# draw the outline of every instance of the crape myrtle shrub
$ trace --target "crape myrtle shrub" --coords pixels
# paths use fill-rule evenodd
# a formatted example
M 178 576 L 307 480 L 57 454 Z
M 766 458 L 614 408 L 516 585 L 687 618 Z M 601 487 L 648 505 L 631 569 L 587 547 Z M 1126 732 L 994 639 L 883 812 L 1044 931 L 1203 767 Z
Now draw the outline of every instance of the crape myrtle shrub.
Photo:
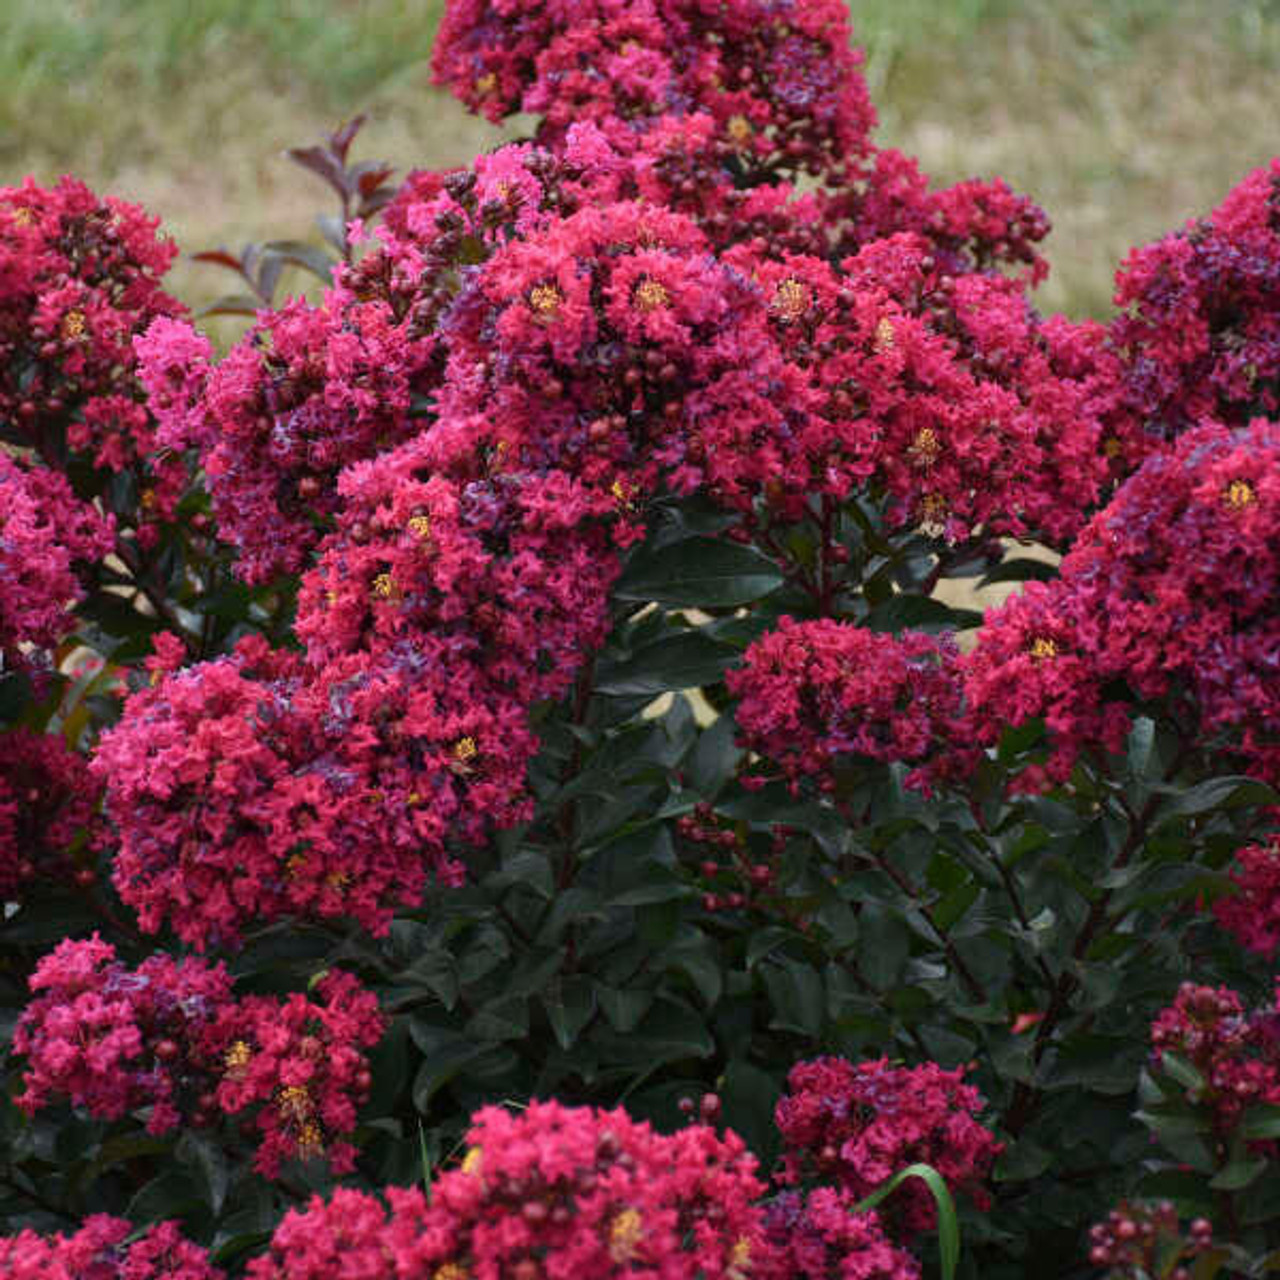
M 174 250 L 144 213 L 74 181 L 0 189 L 0 1025 L 8 1048 L 0 1157 L 0 1275 L 19 1277 L 517 1277 L 908 1278 L 949 1270 L 947 1190 L 961 1208 L 964 1275 L 1260 1275 L 1280 1250 L 1280 794 L 1280 162 L 1248 176 L 1211 215 L 1130 256 L 1107 324 L 1042 317 L 1032 303 L 1047 218 L 998 180 L 934 189 L 912 160 L 873 143 L 874 117 L 839 0 L 451 0 L 435 52 L 437 79 L 491 120 L 527 112 L 535 132 L 454 172 L 411 172 L 394 194 L 386 166 L 348 162 L 355 124 L 293 157 L 335 188 L 342 216 L 321 222 L 337 258 L 291 240 L 203 256 L 241 275 L 252 327 L 221 355 L 163 287 Z M 937 588 L 954 579 L 1021 586 L 986 617 L 942 603 Z M 285 264 L 314 268 L 328 285 L 319 302 L 272 300 Z M 931 1173 L 866 1204 L 906 1168 Z

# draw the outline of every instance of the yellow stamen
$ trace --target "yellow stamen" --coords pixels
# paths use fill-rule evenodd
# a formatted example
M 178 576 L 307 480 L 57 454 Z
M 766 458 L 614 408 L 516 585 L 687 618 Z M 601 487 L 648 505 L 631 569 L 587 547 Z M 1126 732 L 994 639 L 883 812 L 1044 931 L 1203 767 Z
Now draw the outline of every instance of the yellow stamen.
M 478 1147 L 472 1147 L 466 1153 L 461 1164 L 462 1172 L 469 1175 L 480 1176 L 482 1163 L 482 1150 Z
M 666 288 L 659 282 L 651 278 L 646 277 L 637 287 L 633 296 L 633 303 L 638 310 L 646 314 L 669 305 L 670 296 Z
M 753 138 L 754 132 L 752 125 L 744 115 L 736 114 L 729 119 L 726 126 L 726 131 L 730 140 L 739 147 L 743 146 Z
M 155 493 L 153 489 L 149 488 L 144 488 L 140 495 L 140 504 L 144 510 L 149 510 L 153 508 L 155 504 Z
M 804 284 L 792 277 L 781 282 L 775 293 L 773 301 L 773 309 L 784 320 L 793 321 L 801 317 L 807 309 L 809 300 L 808 291 Z
M 496 89 L 498 84 L 497 75 L 491 72 L 483 75 L 476 79 L 473 86 L 476 94 L 483 97 L 488 95 Z
M 237 1040 L 225 1051 L 224 1058 L 225 1069 L 228 1074 L 241 1072 L 248 1064 L 252 1056 L 252 1051 L 248 1043 L 242 1040 Z
M 296 1141 L 300 1157 L 308 1158 L 322 1155 L 324 1148 L 322 1131 L 317 1123 L 313 1120 L 308 1120 L 301 1125 Z
M 305 855 L 298 853 L 290 856 L 286 862 L 286 874 L 290 879 L 294 879 L 301 875 L 307 864 L 307 859 Z
M 532 289 L 529 296 L 529 304 L 536 314 L 543 320 L 550 320 L 555 318 L 558 313 L 563 296 L 555 286 L 550 284 L 539 284 Z
M 929 525 L 942 525 L 945 521 L 948 511 L 948 501 L 940 494 L 928 494 L 923 499 L 921 506 L 922 521 Z
M 744 1237 L 736 1241 L 731 1252 L 730 1266 L 735 1268 L 744 1269 L 749 1268 L 751 1256 L 751 1241 Z
M 922 467 L 929 467 L 935 462 L 941 451 L 941 444 L 935 432 L 930 428 L 925 427 L 918 432 L 911 446 L 908 451 L 912 456 L 916 464 Z
M 374 597 L 389 598 L 394 594 L 394 584 L 391 576 L 387 571 L 377 575 L 373 580 L 371 586 Z
M 874 339 L 874 350 L 879 354 L 893 349 L 895 342 L 895 330 L 892 321 L 887 317 L 882 317 L 877 324 Z
M 1029 646 L 1028 651 L 1033 658 L 1039 661 L 1044 661 L 1056 657 L 1059 652 L 1057 642 L 1050 637 L 1035 637 Z
M 34 213 L 30 208 L 24 207 L 19 207 L 13 210 L 13 216 L 14 220 L 18 226 L 29 226 L 34 225 L 36 221 L 36 217 Z
M 432 1280 L 470 1280 L 470 1273 L 466 1267 L 453 1262 L 449 1262 L 438 1268 L 432 1275 Z
M 628 1207 L 619 1212 L 611 1221 L 609 1229 L 609 1246 L 612 1260 L 620 1265 L 626 1265 L 635 1255 L 637 1246 L 643 1235 L 643 1222 L 641 1214 L 635 1209 Z
M 422 540 L 429 538 L 431 533 L 431 521 L 429 516 L 422 514 L 411 517 L 408 523 L 408 528 L 414 536 Z
M 85 332 L 86 325 L 84 313 L 75 309 L 65 315 L 61 324 L 61 333 L 64 338 L 73 339 L 81 337 Z
M 1123 446 L 1120 440 L 1115 437 L 1108 437 L 1103 443 L 1103 452 L 1106 457 L 1112 459 L 1119 457 L 1123 451 Z
M 1223 500 L 1228 507 L 1233 510 L 1240 510 L 1253 504 L 1256 500 L 1256 494 L 1252 484 L 1242 479 L 1233 480 L 1223 494 Z
M 306 1086 L 285 1086 L 280 1093 L 277 1105 L 282 1116 L 299 1124 L 304 1124 L 310 1120 L 313 1112 L 312 1101 Z
M 335 871 L 327 874 L 325 878 L 325 883 L 327 887 L 334 889 L 339 890 L 345 887 L 350 883 L 351 877 L 347 873 L 339 871 Z
M 462 763 L 466 763 L 478 756 L 478 747 L 474 737 L 467 736 L 454 743 L 453 754 L 456 760 Z

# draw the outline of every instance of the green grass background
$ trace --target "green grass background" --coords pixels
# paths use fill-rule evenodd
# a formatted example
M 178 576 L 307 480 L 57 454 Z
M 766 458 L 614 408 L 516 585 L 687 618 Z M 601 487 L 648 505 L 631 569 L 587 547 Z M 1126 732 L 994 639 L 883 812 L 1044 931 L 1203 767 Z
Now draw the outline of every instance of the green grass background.
M 371 115 L 357 153 L 406 167 L 458 163 L 503 137 L 430 87 L 427 63 L 441 4 L 406 0 L 0 0 L 0 183 L 74 172 L 96 187 L 141 201 L 161 217 L 186 251 L 257 238 L 305 237 L 313 212 L 325 207 L 325 191 L 279 155 L 286 146 L 308 142 L 357 109 Z M 868 52 L 867 75 L 882 119 L 881 140 L 916 154 L 939 181 L 999 174 L 1043 203 L 1056 226 L 1048 248 L 1055 272 L 1039 295 L 1043 309 L 1104 315 L 1116 264 L 1130 248 L 1210 208 L 1241 175 L 1280 151 L 1280 0 L 852 0 L 855 30 Z M 224 284 L 211 268 L 182 263 L 173 285 L 187 300 L 207 300 Z

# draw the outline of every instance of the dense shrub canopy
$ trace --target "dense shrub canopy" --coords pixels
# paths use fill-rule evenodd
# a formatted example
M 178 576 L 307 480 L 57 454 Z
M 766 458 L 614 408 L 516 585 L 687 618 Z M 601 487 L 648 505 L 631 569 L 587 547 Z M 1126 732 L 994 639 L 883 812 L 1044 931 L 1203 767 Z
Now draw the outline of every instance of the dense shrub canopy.
M 262 302 L 245 334 L 221 355 L 162 286 L 175 250 L 140 210 L 68 180 L 0 189 L 0 991 L 9 1092 L 0 1120 L 0 1276 L 567 1279 L 588 1274 L 731 1280 L 952 1276 L 958 1203 L 967 1276 L 1261 1274 L 1279 1254 L 1280 1020 L 1270 959 L 1280 937 L 1280 436 L 1277 383 L 1280 161 L 1247 177 L 1210 217 L 1134 253 L 1117 276 L 1117 315 L 1107 324 L 1042 316 L 1033 303 L 1048 219 L 998 179 L 935 190 L 911 159 L 881 148 L 842 0 L 450 0 L 436 51 L 437 79 L 489 119 L 533 115 L 533 135 L 450 172 L 412 172 L 392 195 L 385 167 L 348 161 L 355 124 L 296 156 L 340 195 L 344 219 L 322 221 L 338 259 L 289 241 L 211 257 L 241 273 Z M 960 581 L 1021 586 L 987 616 L 950 604 Z M 320 298 L 272 302 L 286 260 L 324 277 Z

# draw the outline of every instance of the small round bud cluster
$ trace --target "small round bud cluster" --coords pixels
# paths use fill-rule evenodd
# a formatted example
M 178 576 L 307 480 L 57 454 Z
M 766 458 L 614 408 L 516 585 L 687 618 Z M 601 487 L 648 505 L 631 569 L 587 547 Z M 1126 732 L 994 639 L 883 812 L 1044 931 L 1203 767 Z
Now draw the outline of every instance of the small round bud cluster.
M 677 834 L 684 843 L 684 851 L 694 859 L 697 872 L 707 889 L 702 898 L 703 908 L 710 912 L 750 909 L 765 906 L 777 875 L 776 867 L 767 862 L 757 861 L 749 849 L 743 833 L 716 817 L 711 806 L 703 801 L 693 812 L 678 819 L 676 823 Z
M 1191 1280 L 1194 1260 L 1213 1248 L 1213 1230 L 1210 1222 L 1203 1218 L 1193 1219 L 1184 1235 L 1172 1202 L 1164 1201 L 1152 1204 L 1121 1203 L 1109 1213 L 1107 1218 L 1089 1229 L 1088 1261 L 1094 1267 L 1107 1268 L 1110 1280 Z
M 723 1106 L 721 1097 L 715 1093 L 705 1093 L 695 1102 L 693 1098 L 688 1096 L 682 1097 L 678 1103 L 678 1110 L 691 1121 L 714 1128 L 721 1123 Z
M 104 834 L 98 810 L 102 787 L 89 777 L 86 757 L 68 749 L 61 738 L 17 728 L 0 734 L 0 902 L 18 901 L 25 887 L 37 879 L 69 882 L 77 876 L 76 854 L 91 854 Z

